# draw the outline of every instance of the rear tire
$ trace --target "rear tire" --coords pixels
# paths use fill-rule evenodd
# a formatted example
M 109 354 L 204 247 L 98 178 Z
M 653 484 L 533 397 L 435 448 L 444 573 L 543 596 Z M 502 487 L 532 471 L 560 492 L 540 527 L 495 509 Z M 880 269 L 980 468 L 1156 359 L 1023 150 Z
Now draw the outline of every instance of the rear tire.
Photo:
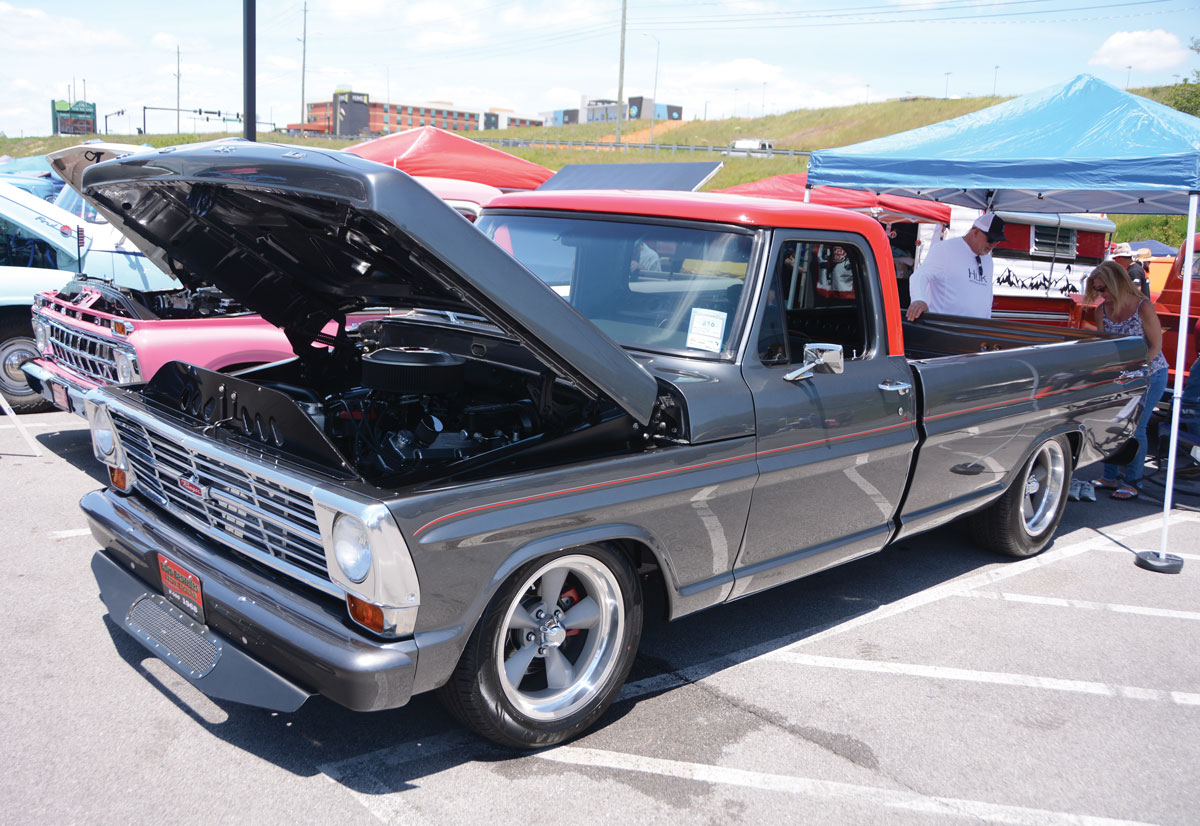
M 542 557 L 523 566 L 497 592 L 475 628 L 449 681 L 439 691 L 440 700 L 457 719 L 480 735 L 510 748 L 531 749 L 552 746 L 577 736 L 595 722 L 612 703 L 630 670 L 640 638 L 643 608 L 639 581 L 626 557 L 605 546 L 583 546 Z
M 994 503 L 971 517 L 971 531 L 976 542 L 986 548 L 1011 557 L 1026 558 L 1040 553 L 1053 537 L 1065 509 L 1072 470 L 1070 446 L 1066 436 L 1058 435 L 1040 443 L 1006 492 Z
M 0 391 L 16 413 L 33 413 L 51 410 L 55 407 L 31 388 L 19 365 L 25 360 L 39 355 L 30 323 L 13 318 L 0 319 Z

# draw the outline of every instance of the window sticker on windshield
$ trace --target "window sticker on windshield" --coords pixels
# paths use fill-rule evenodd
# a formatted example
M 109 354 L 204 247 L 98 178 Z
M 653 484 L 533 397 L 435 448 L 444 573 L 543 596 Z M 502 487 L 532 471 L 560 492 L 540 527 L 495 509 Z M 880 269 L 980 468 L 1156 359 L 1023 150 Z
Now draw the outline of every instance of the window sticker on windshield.
M 724 331 L 727 316 L 725 312 L 701 308 L 692 308 L 686 344 L 688 348 L 717 352 L 721 351 Z

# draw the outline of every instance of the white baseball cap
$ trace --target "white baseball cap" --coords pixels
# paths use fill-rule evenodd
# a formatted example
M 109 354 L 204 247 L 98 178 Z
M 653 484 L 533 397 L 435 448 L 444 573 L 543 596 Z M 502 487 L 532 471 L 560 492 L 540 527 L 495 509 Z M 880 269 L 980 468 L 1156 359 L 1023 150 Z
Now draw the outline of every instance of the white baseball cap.
M 975 220 L 972 226 L 984 233 L 988 241 L 992 243 L 997 243 L 1005 240 L 1005 222 L 995 213 L 986 212 Z

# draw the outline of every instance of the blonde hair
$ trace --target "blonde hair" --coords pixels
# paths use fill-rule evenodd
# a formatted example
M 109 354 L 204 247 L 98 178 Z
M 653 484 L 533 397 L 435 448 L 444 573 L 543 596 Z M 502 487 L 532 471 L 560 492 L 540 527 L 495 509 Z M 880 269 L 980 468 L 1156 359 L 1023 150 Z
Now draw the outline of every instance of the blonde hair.
M 1123 298 L 1131 298 L 1138 302 L 1144 297 L 1140 290 L 1133 282 L 1124 267 L 1114 261 L 1110 260 L 1102 263 L 1092 270 L 1086 280 L 1086 288 L 1084 294 L 1084 300 L 1090 303 L 1101 298 L 1101 293 L 1094 289 L 1093 284 L 1095 279 L 1100 279 L 1109 293 L 1113 295 L 1118 307 L 1124 303 Z

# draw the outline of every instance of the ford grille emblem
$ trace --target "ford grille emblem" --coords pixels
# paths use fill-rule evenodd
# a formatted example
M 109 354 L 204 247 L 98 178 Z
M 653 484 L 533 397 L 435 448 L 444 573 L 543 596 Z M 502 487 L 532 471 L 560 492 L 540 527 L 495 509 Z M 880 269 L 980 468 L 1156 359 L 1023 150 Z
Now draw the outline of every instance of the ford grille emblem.
M 178 484 L 180 488 L 194 496 L 204 498 L 204 488 L 198 483 L 198 479 L 194 477 L 189 478 L 181 476 L 178 480 Z

